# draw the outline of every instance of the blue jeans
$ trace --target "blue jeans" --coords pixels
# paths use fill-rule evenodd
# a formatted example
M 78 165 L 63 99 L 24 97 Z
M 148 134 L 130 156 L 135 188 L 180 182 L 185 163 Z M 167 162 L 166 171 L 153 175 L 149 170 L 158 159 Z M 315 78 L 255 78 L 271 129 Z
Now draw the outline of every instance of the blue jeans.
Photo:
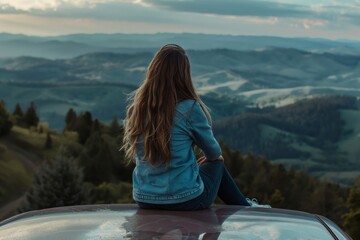
M 152 204 L 140 202 L 137 202 L 140 208 L 149 209 L 179 210 L 197 210 L 209 208 L 214 201 L 217 195 L 225 204 L 232 205 L 237 205 L 250 206 L 243 194 L 239 190 L 233 179 L 225 167 L 223 161 L 217 160 L 215 161 L 207 161 L 202 164 L 199 171 L 201 177 L 204 184 L 204 189 L 203 193 L 199 196 L 195 198 L 185 202 L 173 204 Z

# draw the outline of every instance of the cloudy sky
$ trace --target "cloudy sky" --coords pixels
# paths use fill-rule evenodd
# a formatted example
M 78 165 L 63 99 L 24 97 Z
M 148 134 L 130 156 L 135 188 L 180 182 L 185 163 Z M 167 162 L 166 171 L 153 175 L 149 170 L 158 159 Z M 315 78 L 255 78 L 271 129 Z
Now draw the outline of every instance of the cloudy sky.
M 263 35 L 301 37 L 315 37 L 337 39 L 347 39 L 360 40 L 360 0 L 232 0 L 0 0 L 0 32 L 21 33 L 31 35 L 59 35 L 71 33 L 113 33 L 117 32 L 128 33 L 184 32 L 242 35 Z

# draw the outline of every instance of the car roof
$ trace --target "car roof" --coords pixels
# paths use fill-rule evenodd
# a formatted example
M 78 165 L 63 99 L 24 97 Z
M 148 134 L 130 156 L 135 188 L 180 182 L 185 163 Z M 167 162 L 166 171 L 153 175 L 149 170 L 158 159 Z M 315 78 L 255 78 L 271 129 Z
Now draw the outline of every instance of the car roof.
M 86 239 L 198 239 L 210 234 L 217 237 L 212 239 L 320 239 L 349 239 L 340 229 L 336 229 L 335 233 L 328 223 L 334 224 L 329 220 L 317 215 L 299 211 L 271 208 L 256 208 L 237 206 L 215 205 L 210 209 L 195 211 L 179 211 L 147 210 L 141 209 L 133 204 L 111 204 L 109 205 L 89 205 L 54 208 L 28 212 L 10 218 L 0 223 L 0 239 L 23 239 L 32 240 L 51 239 L 71 239 L 75 240 Z

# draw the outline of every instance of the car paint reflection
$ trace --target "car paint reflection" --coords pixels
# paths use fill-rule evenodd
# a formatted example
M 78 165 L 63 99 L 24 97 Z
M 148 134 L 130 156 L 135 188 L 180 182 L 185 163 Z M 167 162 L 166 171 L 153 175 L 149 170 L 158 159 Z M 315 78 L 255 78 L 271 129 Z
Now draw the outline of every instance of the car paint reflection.
M 305 240 L 320 239 L 324 240 L 333 239 L 331 235 L 315 216 L 307 213 L 277 209 L 259 209 L 234 206 L 226 206 L 218 205 L 208 210 L 194 211 L 179 211 L 145 210 L 137 208 L 136 205 L 91 205 L 44 210 L 27 213 L 0 223 L 0 240 L 24 239 L 28 240 L 69 239 L 74 240 L 95 239 L 190 239 L 239 239 L 262 240 L 282 239 Z M 341 235 L 341 230 L 337 233 Z

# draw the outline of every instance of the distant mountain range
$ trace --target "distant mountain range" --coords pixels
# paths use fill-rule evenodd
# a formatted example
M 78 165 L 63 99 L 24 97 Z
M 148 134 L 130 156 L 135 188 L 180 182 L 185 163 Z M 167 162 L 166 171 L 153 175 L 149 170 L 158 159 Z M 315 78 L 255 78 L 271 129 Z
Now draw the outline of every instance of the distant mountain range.
M 277 47 L 286 48 L 294 48 L 305 51 L 314 52 L 324 52 L 346 54 L 359 55 L 360 51 L 360 42 L 341 40 L 336 41 L 325 39 L 303 38 L 290 38 L 263 36 L 244 36 L 222 35 L 198 34 L 183 33 L 179 34 L 171 33 L 143 34 L 76 34 L 60 36 L 48 37 L 29 36 L 17 34 L 0 33 L 0 57 L 8 57 L 31 56 L 48 58 L 52 59 L 65 58 L 71 58 L 83 54 L 97 52 L 106 52 L 129 53 L 149 51 L 153 52 L 162 45 L 169 43 L 174 43 L 179 44 L 187 49 L 200 50 L 228 48 L 235 50 L 258 50 Z
M 191 62 L 193 79 L 197 89 L 205 103 L 210 107 L 215 122 L 214 129 L 217 136 L 233 148 L 265 155 L 272 160 L 309 171 L 314 175 L 347 183 L 355 176 L 360 175 L 359 167 L 360 121 L 360 43 L 356 42 L 315 39 L 239 36 L 229 36 L 193 34 L 82 34 L 54 37 L 35 37 L 2 33 L 0 37 L 0 98 L 5 101 L 8 109 L 13 109 L 18 102 L 25 110 L 32 100 L 36 103 L 41 120 L 49 123 L 51 127 L 61 131 L 64 125 L 64 116 L 71 107 L 79 112 L 90 111 L 94 117 L 109 123 L 114 115 L 124 118 L 129 93 L 136 89 L 145 77 L 146 68 L 156 50 L 165 43 L 178 43 L 186 48 Z

